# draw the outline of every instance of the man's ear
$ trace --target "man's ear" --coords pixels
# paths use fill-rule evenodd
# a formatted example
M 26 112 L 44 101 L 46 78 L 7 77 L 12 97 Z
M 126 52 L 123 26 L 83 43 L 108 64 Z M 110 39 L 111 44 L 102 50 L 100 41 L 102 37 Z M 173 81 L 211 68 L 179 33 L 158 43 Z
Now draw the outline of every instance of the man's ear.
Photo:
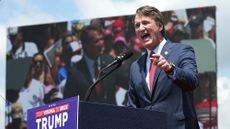
M 159 22 L 158 24 L 160 32 L 161 31 L 163 30 L 163 24 Z

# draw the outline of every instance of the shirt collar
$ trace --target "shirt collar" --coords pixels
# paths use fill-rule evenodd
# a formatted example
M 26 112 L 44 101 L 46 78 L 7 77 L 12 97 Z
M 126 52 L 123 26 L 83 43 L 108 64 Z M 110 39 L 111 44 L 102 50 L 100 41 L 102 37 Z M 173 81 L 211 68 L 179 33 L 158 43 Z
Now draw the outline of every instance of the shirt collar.
M 160 54 L 163 48 L 163 47 L 166 43 L 167 42 L 165 38 L 163 38 L 163 40 L 158 44 L 160 45 L 156 45 L 158 46 L 154 49 L 152 50 L 147 49 L 148 57 L 149 57 L 151 51 L 154 51 L 154 53 L 159 54 Z
M 84 53 L 85 59 L 85 60 L 88 66 L 93 66 L 93 65 L 95 62 L 95 60 L 93 60 L 90 58 L 85 54 Z
M 87 54 L 82 55 L 86 58 L 85 59 L 86 63 L 89 68 L 90 70 L 90 68 L 94 68 L 95 63 L 97 62 L 98 66 L 99 67 L 100 67 L 100 57 L 99 57 L 95 60 L 92 59 L 87 56 Z M 99 68 L 99 69 L 100 69 L 101 68 Z

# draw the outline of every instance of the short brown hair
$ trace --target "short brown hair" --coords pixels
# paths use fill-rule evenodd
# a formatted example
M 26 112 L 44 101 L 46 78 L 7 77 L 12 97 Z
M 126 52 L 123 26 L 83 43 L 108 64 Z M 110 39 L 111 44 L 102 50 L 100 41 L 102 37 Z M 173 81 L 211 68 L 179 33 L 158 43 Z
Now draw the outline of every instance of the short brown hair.
M 91 30 L 95 31 L 99 31 L 98 32 L 103 34 L 103 32 L 101 28 L 97 26 L 89 25 L 90 26 L 85 26 L 82 30 L 80 34 L 80 39 L 83 45 L 87 43 L 90 39 L 89 35 L 89 31 L 93 31 Z
M 143 6 L 139 8 L 136 10 L 136 14 L 134 15 L 134 19 L 136 15 L 150 16 L 154 18 L 155 21 L 162 24 L 163 26 L 163 31 L 162 29 L 161 33 L 165 38 L 165 29 L 164 25 L 163 16 L 161 12 L 156 8 L 152 6 L 146 5 L 144 6 Z

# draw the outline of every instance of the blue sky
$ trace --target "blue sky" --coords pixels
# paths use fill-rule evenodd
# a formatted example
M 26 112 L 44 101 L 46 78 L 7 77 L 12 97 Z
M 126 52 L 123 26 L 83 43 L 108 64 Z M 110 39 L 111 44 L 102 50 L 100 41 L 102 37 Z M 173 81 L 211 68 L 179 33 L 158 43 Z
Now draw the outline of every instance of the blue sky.
M 230 6 L 230 2 L 226 0 L 195 0 L 191 1 L 185 0 L 171 0 L 173 1 L 163 0 L 159 1 L 155 0 L 37 0 L 39 1 L 31 0 L 0 0 L 0 36 L 1 34 L 0 43 L 0 95 L 5 97 L 5 59 L 6 37 L 6 27 L 12 26 L 29 25 L 62 21 L 78 19 L 84 19 L 100 17 L 133 14 L 139 6 L 147 4 L 154 5 L 162 11 L 180 9 L 191 8 L 205 6 L 211 6 L 215 5 L 217 8 L 217 67 L 218 97 L 218 102 L 219 110 L 218 108 L 219 117 L 218 115 L 219 120 L 220 128 L 226 128 L 230 127 L 230 123 L 226 120 L 230 120 L 230 113 L 227 112 L 230 108 L 230 60 L 228 56 L 230 54 L 229 47 L 230 49 L 229 37 L 230 31 L 229 27 L 230 20 L 230 16 L 227 10 L 228 10 Z M 0 109 L 0 123 L 3 123 L 4 107 L 5 106 L 1 106 Z M 0 98 L 0 104 L 4 105 L 4 101 Z M 0 124 L 0 128 L 4 128 L 2 124 Z

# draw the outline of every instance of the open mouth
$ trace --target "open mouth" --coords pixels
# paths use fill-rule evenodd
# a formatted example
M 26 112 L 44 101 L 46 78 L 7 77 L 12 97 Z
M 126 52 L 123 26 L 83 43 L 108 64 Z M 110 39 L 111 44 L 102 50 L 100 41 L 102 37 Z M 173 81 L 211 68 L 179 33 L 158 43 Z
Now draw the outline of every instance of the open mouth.
M 150 34 L 148 33 L 144 33 L 141 35 L 141 39 L 144 41 L 145 41 L 150 38 Z

